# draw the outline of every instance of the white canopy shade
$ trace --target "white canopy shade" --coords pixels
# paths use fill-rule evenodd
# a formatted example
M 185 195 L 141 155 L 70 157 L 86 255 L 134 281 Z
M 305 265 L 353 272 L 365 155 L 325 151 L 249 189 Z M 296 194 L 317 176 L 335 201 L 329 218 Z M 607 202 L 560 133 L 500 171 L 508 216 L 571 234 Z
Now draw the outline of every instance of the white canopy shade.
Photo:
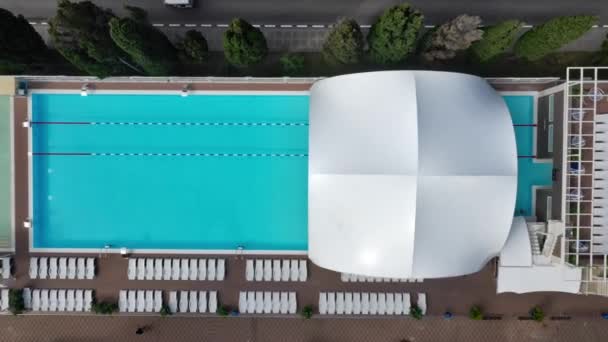
M 388 71 L 340 76 L 318 81 L 311 87 L 309 142 L 309 257 L 316 264 L 335 271 L 382 277 L 409 278 L 432 278 L 464 275 L 478 271 L 493 257 L 499 253 L 507 238 L 513 217 L 517 180 L 517 160 L 514 131 L 508 110 L 502 98 L 481 78 L 457 73 L 417 71 Z

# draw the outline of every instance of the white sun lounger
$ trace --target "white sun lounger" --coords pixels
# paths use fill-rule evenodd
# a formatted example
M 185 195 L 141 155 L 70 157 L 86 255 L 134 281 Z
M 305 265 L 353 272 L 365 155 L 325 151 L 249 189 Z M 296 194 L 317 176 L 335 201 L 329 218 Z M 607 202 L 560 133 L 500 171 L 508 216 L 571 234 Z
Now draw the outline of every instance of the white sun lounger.
M 369 308 L 369 313 L 370 315 L 374 315 L 378 314 L 378 294 L 376 293 L 370 293 Z
M 256 305 L 255 298 L 255 292 L 251 291 L 247 292 L 247 313 L 251 314 L 255 313 L 255 303 Z
M 359 292 L 355 292 L 354 294 L 353 292 L 353 314 L 358 315 L 362 314 L 361 313 L 361 295 Z
M 172 278 L 172 260 L 168 258 L 164 258 L 163 261 L 163 280 L 171 280 Z
M 155 273 L 154 264 L 154 259 L 150 258 L 146 258 L 145 261 L 146 266 L 146 270 L 145 279 L 148 280 L 153 280 L 154 278 Z
M 66 309 L 66 290 L 64 289 L 60 289 L 57 294 L 58 298 L 58 303 L 57 310 L 60 311 L 65 311 Z
M 275 314 L 279 314 L 280 312 L 280 303 L 281 305 L 280 298 L 280 293 L 278 292 L 272 292 L 272 313 Z
M 154 308 L 154 294 L 153 290 L 146 290 L 145 295 L 145 312 L 153 312 Z
M 265 314 L 269 314 L 272 313 L 272 295 L 270 291 L 266 291 L 265 293 L 264 291 L 264 298 L 263 296 L 264 306 L 263 311 Z
M 32 279 L 36 279 L 38 275 L 38 258 L 36 257 L 32 257 L 30 258 L 29 271 L 29 278 Z
M 48 263 L 47 265 L 48 259 L 47 257 L 40 257 L 39 262 L 38 277 L 41 279 L 46 279 L 47 277 L 47 269 Z
M 154 280 L 162 280 L 163 278 L 163 259 L 161 258 L 156 258 L 154 261 Z
M 49 311 L 57 311 L 57 304 L 58 306 L 57 299 L 57 290 L 55 289 L 51 289 L 49 292 Z M 4 298 L 2 298 L 2 303 L 4 303 Z
M 92 294 L 92 290 L 88 289 L 84 291 L 84 311 L 86 312 L 90 312 L 92 309 L 92 300 L 93 302 Z
M 0 297 L 0 311 L 8 311 L 9 307 L 9 289 L 8 289 L 5 288 L 1 290 Z
M 344 293 L 340 292 L 337 292 L 336 295 L 336 314 L 340 315 L 344 314 L 345 305 L 344 304 Z
M 196 291 L 191 290 L 189 294 L 189 304 L 188 311 L 191 313 L 196 313 L 198 310 L 198 292 Z
M 299 275 L 299 269 L 298 260 L 294 259 L 291 260 L 290 276 L 290 280 L 293 281 L 298 281 Z
M 254 279 L 254 272 L 255 274 L 254 267 L 254 262 L 252 259 L 248 259 L 246 260 L 246 264 L 245 275 L 246 281 L 253 281 Z
M 296 314 L 297 312 L 297 302 L 296 293 L 294 292 L 289 292 L 289 296 L 288 299 L 289 303 L 289 307 L 288 310 L 289 314 Z
M 199 259 L 198 264 L 199 269 L 198 274 L 199 281 L 200 280 L 206 280 L 207 276 L 207 264 L 206 259 Z
M 418 299 L 417 303 L 419 308 L 420 308 L 423 315 L 425 315 L 427 310 L 427 305 L 426 294 L 424 293 L 418 293 Z
M 194 258 L 191 258 L 189 267 L 190 269 L 189 279 L 192 280 L 198 280 L 198 259 Z
M 59 257 L 58 275 L 59 279 L 67 279 L 68 268 L 67 265 L 67 258 L 65 257 L 61 257 L 60 259 Z M 50 258 L 49 271 L 49 278 L 54 279 L 55 279 L 57 272 L 57 267 L 56 258 Z M 55 261 L 52 260 L 55 259 Z M 53 278 L 50 277 L 53 276 Z
M 86 259 L 86 279 L 93 279 L 95 276 L 95 261 L 93 257 L 90 257 Z
M 263 281 L 271 281 L 272 279 L 272 261 L 269 259 L 265 259 L 264 262 Z
M 135 280 L 136 278 L 137 270 L 136 263 L 136 259 L 132 258 L 129 258 L 128 261 L 128 267 L 127 276 L 128 280 Z
M 162 295 L 162 291 L 160 290 L 155 290 L 154 293 L 154 312 L 156 312 L 157 313 L 161 311 L 163 303 Z
M 86 271 L 86 265 L 85 258 L 83 257 L 79 257 L 78 259 L 77 257 L 76 268 L 76 278 L 79 279 L 85 279 Z
M 327 295 L 327 314 L 328 314 L 332 315 L 336 313 L 336 302 L 335 293 L 331 292 L 328 292 Z
M 307 260 L 299 260 L 299 281 L 303 282 L 307 280 Z
M 75 291 L 72 289 L 68 289 L 66 293 L 66 311 L 70 311 L 71 312 L 75 310 L 76 303 L 75 302 Z
M 136 295 L 136 291 L 134 290 L 129 290 L 127 294 L 127 311 L 130 312 L 136 312 L 137 305 L 136 302 L 137 300 Z
M 289 281 L 290 271 L 290 263 L 289 259 L 283 259 L 282 263 L 281 274 L 281 281 Z
M 410 294 L 408 293 L 404 293 L 403 296 L 403 313 L 404 315 L 408 315 L 410 314 L 411 304 Z
M 3 257 L 1 258 L 2 264 L 2 275 L 3 279 L 9 279 L 11 276 L 11 257 Z
M 216 280 L 219 281 L 223 281 L 225 277 L 225 271 L 226 273 L 225 264 L 225 259 L 218 259 L 217 262 L 217 267 Z
M 198 309 L 200 313 L 206 313 L 207 311 L 207 291 L 199 291 L 199 302 Z
M 190 271 L 189 268 L 189 260 L 185 258 L 183 259 L 181 259 L 181 280 L 188 280 L 189 278 Z
M 262 281 L 263 279 L 264 274 L 263 265 L 263 260 L 255 260 L 255 269 L 254 267 L 255 273 L 255 281 Z
M 289 311 L 289 306 L 288 293 L 286 292 L 281 292 L 281 294 L 280 301 L 281 299 L 280 312 L 282 314 L 287 314 Z
M 32 296 L 31 289 L 29 288 L 24 288 L 23 290 L 23 294 L 24 306 L 26 310 L 31 310 L 32 306 Z
M 74 291 L 75 299 L 75 311 L 83 311 L 84 307 L 84 294 L 82 289 L 78 289 Z M 69 263 L 69 258 L 68 260 L 68 265 Z
M 177 291 L 170 291 L 169 294 L 169 301 L 168 303 L 169 309 L 172 313 L 176 313 L 177 311 Z
M 403 298 L 402 294 L 398 293 L 397 293 L 395 294 L 394 295 L 394 314 L 397 315 L 402 315 L 403 313 Z
M 378 296 L 378 308 L 377 313 L 380 315 L 385 315 L 386 313 L 387 308 L 386 301 L 386 294 L 384 293 L 379 293 Z
M 137 280 L 145 280 L 145 275 L 146 271 L 145 266 L 145 259 L 143 258 L 138 258 L 137 261 Z
M 370 313 L 370 297 L 369 293 L 365 292 L 361 294 L 361 314 L 366 315 Z
M 273 259 L 272 262 L 272 280 L 276 282 L 282 281 L 281 280 L 281 261 L 278 259 Z
M 342 272 L 340 275 L 340 278 L 342 282 L 350 282 L 350 275 L 351 274 Z
M 41 311 L 48 311 L 49 309 L 49 290 L 45 289 L 42 289 L 40 293 L 40 300 L 41 304 L 40 307 Z
M 239 297 L 238 308 L 240 313 L 246 313 L 247 311 L 247 293 L 244 291 L 240 291 L 239 293 Z
M 318 310 L 319 308 L 319 314 L 323 315 L 327 314 L 327 294 L 324 292 L 320 292 L 319 297 Z
M 49 260 L 49 264 L 48 273 L 49 279 L 57 279 L 58 273 L 57 257 L 50 257 Z M 63 278 L 59 277 L 62 279 L 65 279 Z
M 40 294 L 40 290 L 36 289 L 35 288 L 32 292 L 32 311 L 39 311 L 41 306 Z
M 179 312 L 182 313 L 186 313 L 188 310 L 188 291 L 186 291 L 182 290 L 181 292 L 180 290 L 179 301 Z
M 347 315 L 352 315 L 353 313 L 353 294 L 350 292 L 346 292 L 344 295 L 344 300 L 345 304 L 344 309 L 344 313 Z
M 215 291 L 210 291 L 209 293 L 208 308 L 210 313 L 216 313 L 217 311 L 217 292 Z
M 120 290 L 119 293 L 119 300 L 118 304 L 119 308 L 119 312 L 123 312 L 121 313 L 127 312 L 127 291 L 125 290 Z
M 136 312 L 145 312 L 145 291 L 143 290 L 137 290 L 136 295 Z
M 264 304 L 263 299 L 263 292 L 261 291 L 257 291 L 255 294 L 255 313 L 259 314 L 263 313 L 263 308 Z
M 207 262 L 207 280 L 212 281 L 216 280 L 216 260 L 214 259 L 208 259 Z
M 68 279 L 75 279 L 76 277 L 76 258 L 72 257 L 71 257 L 69 258 L 68 259 Z
M 172 262 L 172 280 L 180 280 L 181 271 L 180 266 L 180 260 L 178 259 L 173 259 Z

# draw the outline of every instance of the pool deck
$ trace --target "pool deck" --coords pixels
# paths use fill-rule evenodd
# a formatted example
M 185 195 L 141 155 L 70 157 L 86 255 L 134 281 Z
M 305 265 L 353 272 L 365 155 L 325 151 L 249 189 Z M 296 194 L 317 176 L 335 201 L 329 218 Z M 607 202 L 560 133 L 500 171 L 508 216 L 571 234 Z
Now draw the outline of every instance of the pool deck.
M 30 287 L 35 288 L 86 288 L 95 290 L 97 300 L 117 301 L 118 291 L 122 289 L 196 290 L 217 290 L 220 303 L 237 307 L 238 292 L 243 290 L 276 291 L 297 291 L 298 308 L 311 304 L 316 307 L 319 291 L 380 292 L 410 292 L 414 301 L 418 292 L 427 293 L 429 315 L 438 316 L 446 310 L 465 316 L 472 305 L 481 305 L 486 313 L 499 315 L 505 318 L 501 323 L 518 322 L 515 318 L 526 314 L 533 305 L 541 305 L 548 316 L 573 315 L 596 315 L 608 307 L 608 297 L 586 296 L 555 293 L 538 293 L 522 295 L 508 294 L 496 295 L 495 265 L 493 259 L 479 272 L 468 276 L 425 281 L 421 283 L 342 283 L 339 274 L 316 266 L 312 262 L 308 262 L 309 278 L 307 282 L 245 282 L 244 272 L 246 256 L 223 255 L 227 262 L 226 278 L 223 282 L 201 281 L 127 281 L 127 261 L 118 254 L 101 254 L 101 250 L 93 252 L 97 258 L 97 277 L 93 280 L 33 280 L 28 277 L 29 257 L 35 255 L 70 255 L 66 253 L 31 253 L 29 249 L 30 231 L 22 226 L 28 215 L 28 130 L 22 127 L 22 122 L 27 120 L 28 98 L 15 96 L 14 101 L 15 210 L 16 234 L 14 278 L 5 283 L 10 288 Z M 391 341 L 403 332 L 400 327 L 405 318 L 386 318 L 382 319 L 332 319 L 316 320 L 307 327 L 303 327 L 300 319 L 246 318 L 230 318 L 224 322 L 212 317 L 205 321 L 213 325 L 213 330 L 219 335 L 204 335 L 210 340 L 230 340 L 216 337 L 234 334 L 236 340 L 247 340 L 237 336 L 244 336 L 251 341 L 282 341 L 281 337 L 270 333 L 262 334 L 253 326 L 268 329 L 283 325 L 287 335 L 295 336 L 301 334 L 298 340 L 307 341 L 315 335 L 319 341 L 335 341 L 336 332 L 332 327 L 342 331 L 362 331 L 363 327 L 376 327 L 377 334 L 352 334 L 340 335 L 343 341 Z M 185 83 L 82 82 L 53 82 L 33 81 L 29 83 L 30 89 L 58 90 L 62 89 L 79 90 L 83 83 L 88 83 L 91 90 L 121 90 L 181 91 Z M 190 91 L 307 91 L 311 84 L 262 83 L 190 83 Z M 495 87 L 502 91 L 538 91 L 546 88 L 548 84 L 500 84 Z M 68 321 L 68 317 L 36 317 L 26 318 L 42 329 L 52 322 Z M 171 327 L 190 326 L 188 332 L 195 331 L 193 317 L 182 320 L 172 319 L 162 323 Z M 133 317 L 126 319 L 118 329 L 127 330 L 135 321 L 145 323 L 152 319 L 159 324 L 155 316 L 147 318 L 143 317 Z M 88 331 L 86 320 L 99 320 L 100 324 L 105 324 L 102 318 L 70 318 L 83 324 L 78 328 L 68 328 Z M 414 329 L 427 325 L 430 332 L 434 329 L 428 322 L 419 326 L 409 319 L 406 324 Z M 137 254 L 137 256 L 164 257 L 168 255 Z M 34 340 L 45 340 L 46 335 L 39 334 Z M 15 319 L 6 317 L 9 323 L 19 325 Z M 443 340 L 450 337 L 449 333 L 442 338 L 438 337 L 431 340 Z M 274 256 L 268 258 L 290 258 L 294 256 Z M 192 317 L 205 316 L 200 314 L 183 314 Z M 195 335 L 180 340 L 196 340 Z M 317 327 L 319 333 L 313 333 L 310 327 Z M 470 335 L 457 334 L 464 339 Z M 352 335 L 353 339 L 343 337 Z M 254 258 L 264 258 L 259 255 Z

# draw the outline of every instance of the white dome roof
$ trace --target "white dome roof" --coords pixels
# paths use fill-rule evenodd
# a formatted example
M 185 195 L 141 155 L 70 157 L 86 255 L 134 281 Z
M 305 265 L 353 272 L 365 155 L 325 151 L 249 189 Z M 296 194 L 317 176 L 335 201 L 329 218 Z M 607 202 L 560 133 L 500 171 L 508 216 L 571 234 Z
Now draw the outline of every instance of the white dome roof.
M 463 275 L 478 271 L 493 257 L 499 253 L 507 238 L 513 218 L 517 183 L 517 158 L 514 132 L 509 112 L 503 100 L 483 79 L 465 74 L 421 71 L 389 71 L 347 75 L 325 79 L 315 83 L 311 89 L 309 140 L 309 258 L 317 264 L 332 270 L 371 276 L 404 278 L 415 277 L 431 278 Z

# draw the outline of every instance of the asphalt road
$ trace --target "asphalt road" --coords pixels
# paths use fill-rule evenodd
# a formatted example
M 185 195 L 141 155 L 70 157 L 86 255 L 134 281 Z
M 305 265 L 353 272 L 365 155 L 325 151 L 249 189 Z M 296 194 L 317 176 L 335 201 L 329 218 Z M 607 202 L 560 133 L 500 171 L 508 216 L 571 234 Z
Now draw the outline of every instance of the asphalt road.
M 216 24 L 227 23 L 233 17 L 242 17 L 255 24 L 328 24 L 341 17 L 352 17 L 358 20 L 360 24 L 370 24 L 387 6 L 402 2 L 398 0 L 196 0 L 196 7 L 192 9 L 177 9 L 164 7 L 163 0 L 92 0 L 97 4 L 112 9 L 118 16 L 124 13 L 123 4 L 126 3 L 147 9 L 152 23 L 205 23 Z M 486 25 L 505 19 L 516 18 L 523 20 L 529 24 L 538 24 L 549 18 L 561 15 L 584 14 L 594 14 L 600 17 L 600 24 L 608 24 L 608 1 L 604 0 L 411 0 L 410 3 L 422 10 L 426 18 L 424 23 L 433 25 L 440 23 L 451 17 L 464 13 L 481 16 Z M 54 15 L 56 0 L 0 0 L 0 6 L 32 19 L 44 20 Z

